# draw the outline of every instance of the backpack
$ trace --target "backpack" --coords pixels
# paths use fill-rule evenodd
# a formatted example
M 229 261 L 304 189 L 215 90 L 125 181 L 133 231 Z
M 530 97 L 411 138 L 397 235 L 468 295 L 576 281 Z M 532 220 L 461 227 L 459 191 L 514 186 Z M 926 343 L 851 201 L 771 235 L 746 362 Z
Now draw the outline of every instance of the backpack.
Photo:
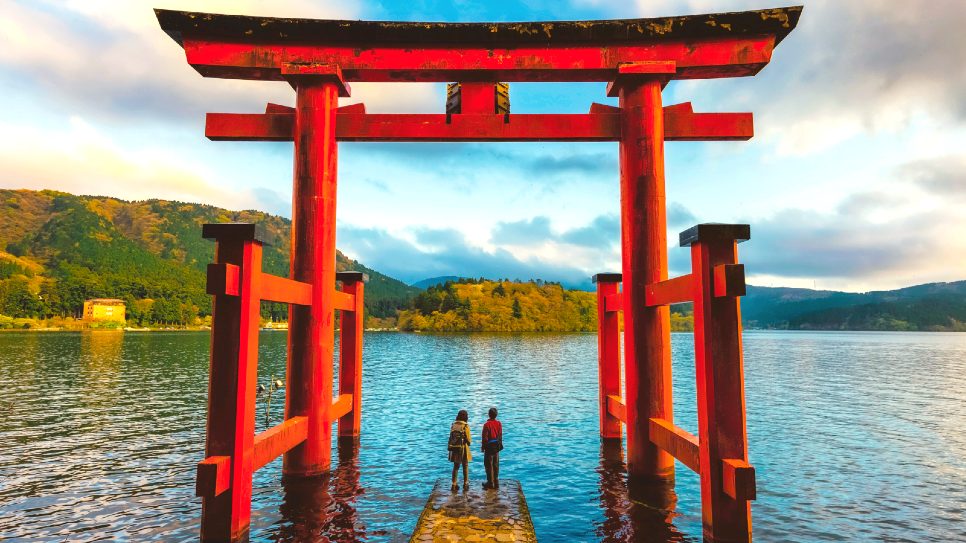
M 453 451 L 461 451 L 466 444 L 466 439 L 464 427 L 462 425 L 457 429 L 451 430 L 448 443 L 448 450 Z

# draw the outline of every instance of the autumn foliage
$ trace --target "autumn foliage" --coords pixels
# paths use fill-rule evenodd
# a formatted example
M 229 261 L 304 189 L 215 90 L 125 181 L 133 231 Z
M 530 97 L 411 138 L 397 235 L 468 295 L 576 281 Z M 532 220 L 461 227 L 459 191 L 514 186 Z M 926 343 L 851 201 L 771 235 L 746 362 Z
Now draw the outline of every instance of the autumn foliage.
M 596 293 L 567 290 L 557 283 L 496 281 L 464 279 L 457 282 L 447 282 L 439 286 L 431 287 L 416 297 L 413 304 L 415 308 L 400 312 L 398 325 L 401 330 L 453 332 L 468 331 L 525 332 L 552 331 L 596 331 Z

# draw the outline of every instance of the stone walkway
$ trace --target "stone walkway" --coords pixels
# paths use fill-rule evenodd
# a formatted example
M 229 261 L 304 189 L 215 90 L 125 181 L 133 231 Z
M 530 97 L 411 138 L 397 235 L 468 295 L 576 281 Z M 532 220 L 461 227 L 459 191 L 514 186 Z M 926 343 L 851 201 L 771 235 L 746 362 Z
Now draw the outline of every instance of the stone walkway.
M 471 482 L 469 490 L 450 491 L 450 479 L 438 479 L 414 531 L 409 543 L 492 542 L 515 542 L 536 543 L 535 533 L 520 483 L 515 480 L 502 480 L 499 490 L 482 490 L 481 481 Z

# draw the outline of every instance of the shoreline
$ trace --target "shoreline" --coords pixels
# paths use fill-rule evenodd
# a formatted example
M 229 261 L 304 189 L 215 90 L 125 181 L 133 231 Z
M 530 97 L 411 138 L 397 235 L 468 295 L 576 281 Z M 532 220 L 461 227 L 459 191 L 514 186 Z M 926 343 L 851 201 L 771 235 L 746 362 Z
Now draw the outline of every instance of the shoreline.
M 134 333 L 159 332 L 210 332 L 211 327 L 167 328 L 117 328 L 113 329 L 93 328 L 53 328 L 6 328 L 0 329 L 0 334 L 25 332 L 36 333 L 63 333 L 106 332 L 117 333 L 121 332 Z M 370 333 L 400 333 L 442 335 L 507 334 L 595 334 L 596 331 L 573 330 L 543 331 L 443 331 L 421 330 L 402 330 L 394 328 L 367 328 L 363 331 Z M 842 333 L 915 333 L 938 334 L 943 333 L 964 334 L 966 331 L 952 330 L 859 330 L 789 329 L 745 328 L 743 332 Z M 260 332 L 287 332 L 288 328 L 259 328 Z M 690 334 L 694 331 L 685 330 L 683 331 L 671 331 L 672 334 Z

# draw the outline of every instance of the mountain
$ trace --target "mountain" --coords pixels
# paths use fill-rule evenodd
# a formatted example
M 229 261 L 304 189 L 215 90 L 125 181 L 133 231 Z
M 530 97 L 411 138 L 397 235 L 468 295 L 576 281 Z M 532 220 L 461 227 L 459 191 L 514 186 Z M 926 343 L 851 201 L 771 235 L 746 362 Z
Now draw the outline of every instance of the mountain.
M 286 277 L 289 270 L 290 220 L 258 211 L 231 211 L 211 206 L 160 200 L 130 202 L 108 197 L 79 196 L 53 191 L 0 190 L 0 314 L 17 317 L 79 316 L 84 299 L 103 297 L 123 298 L 127 302 L 129 318 L 141 324 L 158 322 L 186 324 L 210 314 L 210 297 L 205 292 L 205 269 L 214 258 L 214 243 L 201 237 L 201 224 L 215 222 L 254 222 L 264 226 L 266 241 L 263 256 L 263 270 Z M 421 291 L 371 269 L 337 252 L 337 269 L 362 271 L 369 275 L 365 304 L 369 316 L 394 317 L 398 309 L 408 307 L 412 298 Z M 266 304 L 262 314 L 282 319 L 287 312 L 283 304 Z
M 140 325 L 156 323 L 191 324 L 210 316 L 210 297 L 205 292 L 205 269 L 214 257 L 214 244 L 200 237 L 201 224 L 213 222 L 256 222 L 265 227 L 264 271 L 278 275 L 288 275 L 291 221 L 258 211 L 231 211 L 211 206 L 160 200 L 130 202 L 108 197 L 77 196 L 61 192 L 0 189 L 0 328 L 17 318 L 79 317 L 85 299 L 105 297 L 124 298 L 130 322 Z M 392 320 L 399 310 L 415 309 L 406 313 L 410 329 L 583 330 L 595 325 L 595 294 L 564 290 L 559 284 L 536 281 L 527 283 L 493 282 L 447 276 L 428 279 L 409 286 L 337 253 L 337 270 L 361 270 L 370 276 L 365 302 L 368 316 Z M 966 281 L 920 285 L 889 291 L 857 293 L 749 286 L 740 306 L 746 328 L 847 330 L 966 330 Z M 281 304 L 264 304 L 263 316 L 277 320 L 287 318 L 287 307 Z M 672 308 L 676 329 L 687 329 L 690 314 L 686 306 Z M 501 297 L 497 285 L 514 296 Z M 497 292 L 497 296 L 483 297 L 481 291 Z M 378 323 L 379 327 L 392 326 L 389 320 Z
M 781 287 L 777 288 L 748 286 L 746 296 L 741 300 L 742 317 L 746 327 L 754 328 L 845 330 L 966 330 L 966 280 L 957 282 L 924 284 L 888 291 L 875 291 L 864 293 L 853 293 Z
M 458 276 L 439 276 L 437 277 L 427 278 L 412 284 L 409 286 L 423 290 L 433 287 L 441 285 L 447 282 L 457 282 L 462 278 Z

